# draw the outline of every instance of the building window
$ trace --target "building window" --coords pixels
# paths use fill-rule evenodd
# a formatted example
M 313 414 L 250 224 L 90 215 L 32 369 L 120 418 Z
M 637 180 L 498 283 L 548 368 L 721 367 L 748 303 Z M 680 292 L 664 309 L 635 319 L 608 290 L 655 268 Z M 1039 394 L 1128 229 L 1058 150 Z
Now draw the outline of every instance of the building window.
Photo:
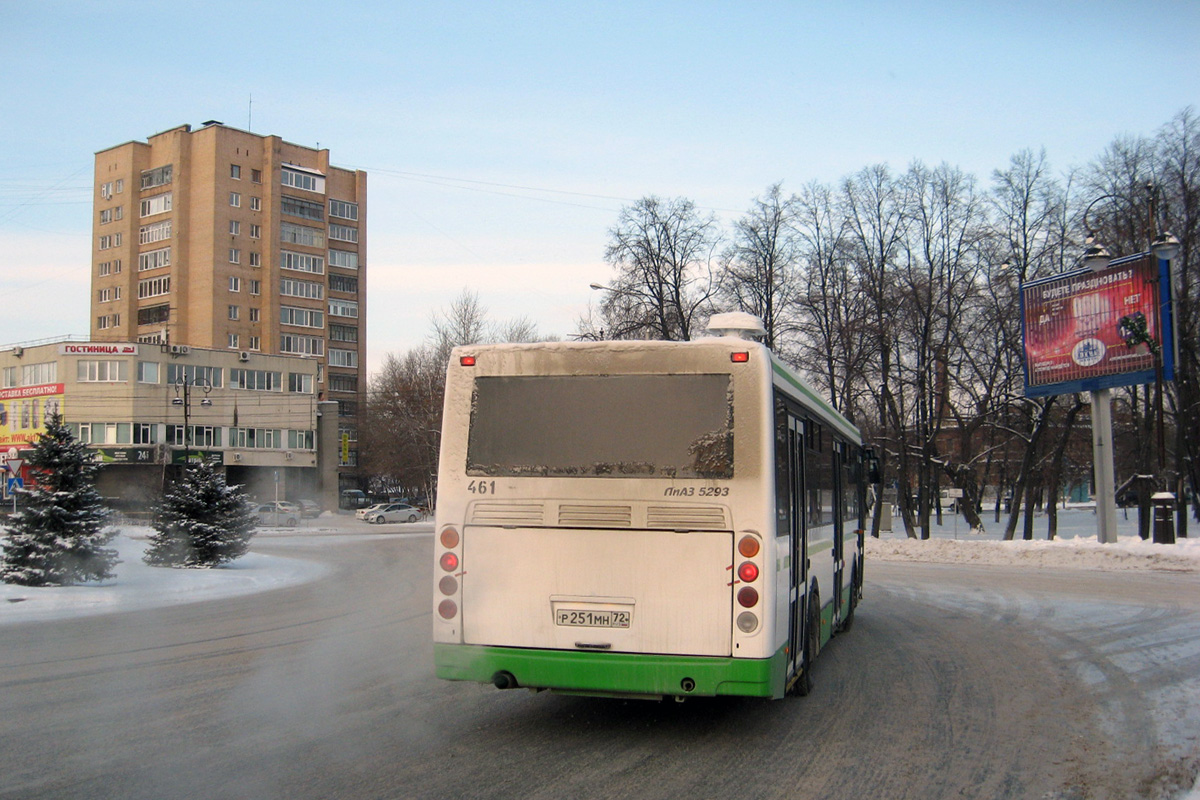
M 232 164 L 230 170 L 230 177 L 235 180 L 241 180 L 241 166 L 236 164 Z
M 248 349 L 254 351 L 260 351 L 260 337 L 256 335 L 248 336 Z
M 31 386 L 57 382 L 57 362 L 44 362 L 36 364 L 25 365 L 21 366 L 21 386 Z
M 240 256 L 240 249 L 234 248 L 229 248 L 229 262 L 233 264 L 240 264 L 241 259 Z
M 140 383 L 151 383 L 156 384 L 159 382 L 160 364 L 156 362 L 145 362 L 139 361 L 137 364 L 137 381 Z
M 358 343 L 358 331 L 357 327 L 330 323 L 329 328 L 329 338 L 333 341 L 352 343 Z
M 281 213 L 297 216 L 316 221 L 324 220 L 323 205 L 314 202 L 284 195 L 281 199 Z
M 100 191 L 101 197 L 106 200 L 110 199 L 113 194 L 113 182 L 107 182 L 102 185 Z
M 258 279 L 248 279 L 248 290 L 250 295 L 256 296 L 261 294 L 261 281 Z
M 301 168 L 283 166 L 281 170 L 281 185 L 323 194 L 325 190 L 325 177 L 317 173 L 308 171 Z
M 255 323 L 260 321 L 260 309 L 256 307 L 251 307 L 249 310 L 249 322 Z
M 288 392 L 298 393 L 313 394 L 313 375 L 306 373 L 288 373 Z
M 328 360 L 330 366 L 358 368 L 358 355 L 357 351 L 346 350 L 330 348 Z
M 252 239 L 261 239 L 261 226 L 257 224 L 251 224 L 249 234 Z
M 261 211 L 261 198 L 253 195 L 250 199 L 250 210 L 255 211 Z
M 145 245 L 165 240 L 171 238 L 172 225 L 172 221 L 170 219 L 146 225 L 139 228 L 139 244 Z
M 228 319 L 232 321 L 237 321 L 240 317 L 240 307 L 236 305 L 228 305 Z
M 172 165 L 166 165 L 161 167 L 141 172 L 141 190 L 145 190 L 165 185 L 170 184 L 172 180 Z
M 236 293 L 241 291 L 241 278 L 238 276 L 230 276 L 228 284 L 230 292 Z
M 331 266 L 335 266 L 341 268 L 356 270 L 359 268 L 358 252 L 335 250 L 331 249 L 329 252 L 329 262 Z
M 331 391 L 346 392 L 356 393 L 358 389 L 358 381 L 357 376 L 337 374 L 330 374 L 329 379 L 329 387 Z
M 356 221 L 358 220 L 358 204 L 334 199 L 329 199 L 329 213 L 331 217 L 336 217 Z
M 142 299 L 165 295 L 170 293 L 171 277 L 169 275 L 160 277 L 140 280 L 138 284 L 138 298 Z
M 173 384 L 188 383 L 203 386 L 207 385 L 216 388 L 221 388 L 223 380 L 223 370 L 219 367 L 198 366 L 175 363 L 167 363 L 167 384 Z
M 281 447 L 281 430 L 277 429 L 255 428 L 229 428 L 230 437 L 229 446 L 235 448 L 268 448 L 277 449 Z
M 122 382 L 128 380 L 128 362 L 123 360 L 92 360 L 82 359 L 77 362 L 77 373 L 76 378 L 78 382 Z
M 167 443 L 174 445 L 189 445 L 197 447 L 221 447 L 221 427 L 199 425 L 189 426 L 185 429 L 184 425 L 166 425 Z
M 229 205 L 232 207 L 241 207 L 241 194 L 237 192 L 230 192 L 229 199 Z
M 227 334 L 227 347 L 230 349 L 239 349 L 240 345 L 240 339 L 238 334 L 234 333 Z
M 120 298 L 120 287 L 115 287 L 115 299 L 114 296 L 114 288 L 110 287 L 97 290 L 97 301 L 101 303 L 108 302 Z
M 229 231 L 230 235 L 235 236 L 240 235 L 241 224 L 240 221 L 234 220 L 229 220 Z
M 140 216 L 145 217 L 167 212 L 172 210 L 172 192 L 166 192 L 166 193 L 142 199 L 140 202 Z
M 314 328 L 324 328 L 324 313 L 318 310 L 286 306 L 280 306 L 280 324 Z
M 280 226 L 280 240 L 285 243 L 304 245 L 312 247 L 325 247 L 325 235 L 320 229 L 284 222 Z
M 358 303 L 355 301 L 336 299 L 330 299 L 328 305 L 330 315 L 344 317 L 357 318 L 359 312 Z
M 158 440 L 158 425 L 155 423 L 133 423 L 133 444 L 156 444 Z
M 257 169 L 251 169 L 251 179 L 253 183 L 262 183 L 262 174 L 261 170 Z
M 280 268 L 317 274 L 324 274 L 325 269 L 324 258 L 319 256 L 281 250 Z
M 110 223 L 113 221 L 113 208 L 99 210 L 99 223 L 102 225 Z
M 112 261 L 102 262 L 98 264 L 98 276 L 102 277 L 110 275 L 111 271 Z
M 230 381 L 228 389 L 236 389 L 277 392 L 282 391 L 282 373 L 277 371 L 257 370 L 235 368 L 230 370 Z
M 315 432 L 311 430 L 288 430 L 288 449 L 311 450 L 315 449 Z
M 357 417 L 357 401 L 345 400 L 337 400 L 338 406 L 338 417 Z
M 169 321 L 170 307 L 165 304 L 138 309 L 137 316 L 138 325 L 145 325 L 165 323 Z
M 331 291 L 353 294 L 357 294 L 358 290 L 358 279 L 354 277 L 339 275 L 331 273 L 329 277 L 329 287 Z
M 280 294 L 284 296 L 299 297 L 309 299 L 324 299 L 324 286 L 319 283 L 284 278 L 280 282 Z
M 111 249 L 114 245 L 114 235 L 104 235 L 99 237 L 98 244 L 98 249 L 103 251 L 104 250 Z
M 169 266 L 171 262 L 171 249 L 168 247 L 141 253 L 138 258 L 138 271 L 144 271 Z
M 111 327 L 117 327 L 120 323 L 120 314 L 110 314 L 108 315 L 104 315 L 97 318 L 97 329 L 101 330 L 105 330 Z
M 250 252 L 249 255 L 249 266 L 257 268 L 257 267 L 261 267 L 261 254 L 257 252 Z
M 304 336 L 292 334 L 280 334 L 280 353 L 299 355 L 321 356 L 324 351 L 324 341 L 321 337 L 313 336 Z
M 354 243 L 359 241 L 357 228 L 334 223 L 330 223 L 328 230 L 328 234 L 330 239 Z

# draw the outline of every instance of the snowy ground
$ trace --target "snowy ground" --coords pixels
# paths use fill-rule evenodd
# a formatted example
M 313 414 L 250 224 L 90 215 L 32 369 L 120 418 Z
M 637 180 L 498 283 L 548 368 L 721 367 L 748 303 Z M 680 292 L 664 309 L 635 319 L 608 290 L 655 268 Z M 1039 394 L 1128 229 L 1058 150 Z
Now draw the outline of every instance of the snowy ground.
M 1102 546 L 1097 540 L 1095 513 L 1087 507 L 1060 510 L 1057 540 L 1046 541 L 1046 517 L 1040 516 L 1034 524 L 1035 541 L 1000 541 L 1003 523 L 993 523 L 991 513 L 984 514 L 987 533 L 972 533 L 963 522 L 947 515 L 928 541 L 907 539 L 898 516 L 893 521 L 895 530 L 866 541 L 868 561 L 909 561 L 1026 567 L 1049 570 L 1154 570 L 1200 574 L 1200 524 L 1192 523 L 1193 539 L 1180 539 L 1176 545 L 1157 545 L 1138 538 L 1136 513 L 1118 511 L 1119 542 Z M 116 578 L 103 583 L 78 586 L 33 588 L 0 584 L 0 625 L 84 615 L 130 611 L 260 592 L 313 580 L 325 573 L 325 566 L 303 559 L 272 556 L 253 552 L 221 569 L 181 570 L 149 567 L 141 561 L 150 530 L 138 527 L 124 527 L 114 542 L 121 559 Z M 333 546 L 348 534 L 363 536 L 381 535 L 350 518 L 321 518 L 296 531 L 265 531 L 255 540 L 285 543 L 301 554 L 305 549 Z M 1187 698 L 1173 697 L 1157 711 L 1181 721 L 1180 726 L 1164 726 L 1164 736 L 1181 744 L 1195 740 L 1200 723 L 1200 678 L 1185 687 Z M 1179 800 L 1200 800 L 1199 785 Z M 1197 641 L 1176 643 L 1190 653 L 1200 645 Z M 424 527 L 404 533 L 428 534 Z

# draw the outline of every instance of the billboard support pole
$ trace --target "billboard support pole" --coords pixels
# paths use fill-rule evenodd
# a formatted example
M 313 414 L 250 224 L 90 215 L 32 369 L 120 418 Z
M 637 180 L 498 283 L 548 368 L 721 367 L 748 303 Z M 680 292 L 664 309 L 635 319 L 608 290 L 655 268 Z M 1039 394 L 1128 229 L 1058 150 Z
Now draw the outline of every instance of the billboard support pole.
M 1111 394 L 1108 388 L 1091 392 L 1091 405 L 1094 471 L 1096 483 L 1095 491 L 1098 532 L 1098 540 L 1101 544 L 1116 543 L 1115 479 L 1112 442 Z

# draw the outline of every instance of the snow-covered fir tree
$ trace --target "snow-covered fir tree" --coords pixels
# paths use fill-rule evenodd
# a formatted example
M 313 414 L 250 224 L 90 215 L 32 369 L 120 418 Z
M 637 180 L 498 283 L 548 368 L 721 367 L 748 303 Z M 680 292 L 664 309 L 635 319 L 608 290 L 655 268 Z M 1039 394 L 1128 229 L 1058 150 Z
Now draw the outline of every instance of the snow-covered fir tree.
M 218 566 L 242 556 L 247 550 L 258 521 L 240 486 L 228 486 L 223 476 L 209 462 L 203 461 L 188 468 L 184 476 L 168 490 L 155 513 L 150 545 L 144 556 L 144 561 L 153 566 L 188 567 L 197 568 Z
M 24 507 L 11 517 L 4 529 L 3 552 L 0 558 L 0 580 L 29 586 L 66 585 L 114 577 L 113 568 L 118 562 L 116 551 L 105 547 L 117 532 L 106 524 L 108 513 L 95 486 L 95 479 L 100 466 L 86 447 L 72 435 L 59 414 L 53 414 L 45 420 L 45 428 L 26 457 L 32 485 L 23 490 Z

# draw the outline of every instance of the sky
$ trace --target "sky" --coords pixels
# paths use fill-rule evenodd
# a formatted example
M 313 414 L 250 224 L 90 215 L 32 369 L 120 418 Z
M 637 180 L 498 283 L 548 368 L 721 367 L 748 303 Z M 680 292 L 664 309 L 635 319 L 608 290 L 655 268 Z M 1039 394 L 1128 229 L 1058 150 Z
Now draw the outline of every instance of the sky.
M 93 159 L 96 151 L 175 127 L 209 120 L 329 151 L 334 165 L 368 171 L 368 368 L 427 339 L 433 317 L 465 291 L 474 292 L 495 322 L 526 318 L 544 335 L 569 336 L 597 295 L 588 285 L 612 279 L 604 248 L 621 209 L 648 195 L 688 198 L 729 224 L 774 182 L 793 192 L 810 181 L 833 182 L 869 165 L 952 164 L 986 182 L 1021 149 L 1044 150 L 1058 171 L 1088 163 L 1119 135 L 1151 135 L 1187 106 L 1199 108 L 1200 4 L 1192 0 L 1046 0 L 964 3 L 959 0 L 762 2 L 365 2 L 341 5 L 306 2 L 76 2 L 0 0 L 0 294 L 7 311 L 0 319 L 0 345 L 88 332 Z

